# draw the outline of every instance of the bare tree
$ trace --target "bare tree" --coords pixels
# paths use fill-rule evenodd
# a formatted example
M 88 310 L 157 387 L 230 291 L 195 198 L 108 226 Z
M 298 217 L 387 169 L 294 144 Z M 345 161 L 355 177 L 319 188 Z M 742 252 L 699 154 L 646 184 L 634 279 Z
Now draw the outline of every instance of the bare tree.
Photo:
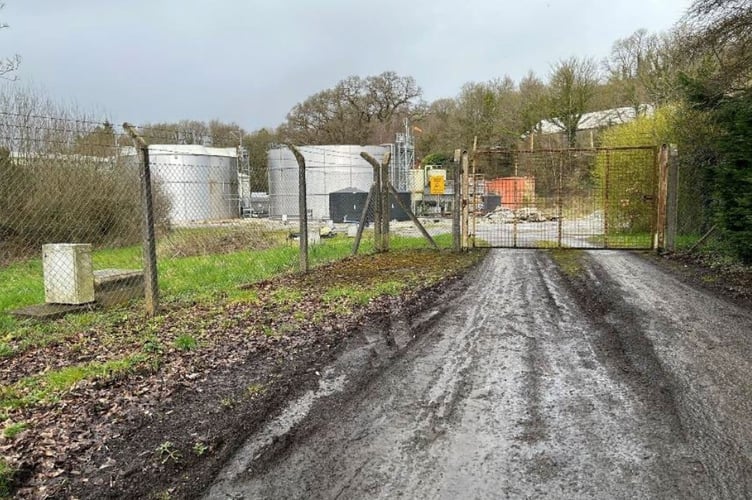
M 441 98 L 427 105 L 422 117 L 417 123 L 418 129 L 416 148 L 419 155 L 426 155 L 430 153 L 442 152 L 449 155 L 460 143 L 458 126 L 451 126 L 456 124 L 455 118 L 457 111 L 457 101 L 452 98 Z
M 0 78 L 10 80 L 14 79 L 13 73 L 18 69 L 21 60 L 19 55 L 15 55 L 10 57 L 0 58 Z M 9 27 L 8 23 L 0 22 L 0 30 L 4 29 Z M 0 11 L 4 8 L 5 4 L 0 2 Z
M 718 96 L 750 88 L 752 80 L 752 0 L 695 0 L 685 20 L 694 31 L 685 47 L 691 54 L 694 59 L 712 60 L 715 67 L 714 76 L 706 81 L 708 93 L 714 93 Z
M 576 146 L 576 135 L 581 118 L 588 109 L 588 104 L 596 92 L 598 80 L 595 62 L 590 59 L 581 59 L 573 57 L 559 62 L 554 65 L 549 83 L 548 108 L 550 120 L 566 134 L 568 144 L 571 148 Z
M 540 123 L 546 116 L 546 109 L 547 89 L 545 83 L 531 71 L 527 75 L 521 79 L 519 85 L 520 103 L 519 110 L 522 129 L 521 133 L 535 132 Z
M 263 127 L 244 136 L 243 144 L 248 150 L 251 173 L 251 186 L 254 191 L 268 191 L 267 152 L 278 141 L 276 133 Z
M 393 72 L 385 72 L 379 75 L 363 78 L 352 76 L 341 81 L 333 88 L 318 92 L 292 108 L 287 117 L 286 123 L 281 126 L 280 132 L 286 139 L 299 144 L 354 143 L 363 144 L 394 131 L 398 124 L 400 118 L 412 116 L 420 107 L 416 100 L 421 96 L 421 91 L 413 78 L 400 76 Z
M 202 121 L 192 120 L 181 120 L 177 122 L 146 124 L 141 127 L 142 133 L 149 143 L 156 144 L 207 144 L 211 142 L 210 129 L 208 125 Z
M 473 143 L 474 138 L 478 136 L 478 142 L 485 145 L 506 146 L 517 141 L 521 132 L 518 118 L 519 96 L 513 80 L 509 77 L 505 77 L 481 83 L 470 82 L 464 85 L 460 94 L 457 99 L 456 122 L 460 129 L 458 138 L 466 147 Z
M 234 147 L 241 144 L 246 134 L 245 130 L 236 123 L 226 123 L 216 119 L 213 119 L 208 124 L 208 131 L 211 145 L 215 147 Z
M 686 68 L 686 63 L 681 56 L 679 49 L 682 32 L 680 26 L 672 32 L 661 34 L 651 34 L 642 29 L 625 38 L 617 40 L 612 47 L 611 56 L 606 60 L 604 65 L 608 75 L 609 82 L 616 90 L 616 99 L 620 104 L 625 103 L 634 109 L 638 114 L 644 111 L 644 104 L 662 104 L 676 99 L 678 90 L 678 73 Z

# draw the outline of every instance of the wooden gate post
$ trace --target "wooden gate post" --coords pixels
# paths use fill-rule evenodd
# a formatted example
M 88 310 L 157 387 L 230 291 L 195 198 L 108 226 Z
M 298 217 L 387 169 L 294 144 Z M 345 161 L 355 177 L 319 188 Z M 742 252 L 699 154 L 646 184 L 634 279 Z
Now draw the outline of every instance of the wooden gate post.
M 466 251 L 469 247 L 468 235 L 469 237 L 469 229 L 468 225 L 469 221 L 469 201 L 468 197 L 469 185 L 469 155 L 467 152 L 463 152 L 462 159 L 462 200 L 461 204 L 462 214 L 462 221 L 461 225 L 462 235 L 462 249 Z
M 668 145 L 662 144 L 658 152 L 658 192 L 657 207 L 656 230 L 654 249 L 660 251 L 665 250 L 666 236 L 666 215 L 668 191 Z
M 462 249 L 461 242 L 461 216 L 460 212 L 461 208 L 461 160 L 463 155 L 463 151 L 459 149 L 456 149 L 454 155 L 453 203 L 452 217 L 453 217 L 452 225 L 453 247 L 453 251 L 458 254 Z

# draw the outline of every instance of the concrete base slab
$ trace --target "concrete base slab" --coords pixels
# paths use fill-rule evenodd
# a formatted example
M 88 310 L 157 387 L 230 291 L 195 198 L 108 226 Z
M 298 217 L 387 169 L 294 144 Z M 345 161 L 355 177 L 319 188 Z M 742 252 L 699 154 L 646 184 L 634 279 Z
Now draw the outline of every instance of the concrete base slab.
M 142 298 L 144 295 L 144 276 L 143 271 L 139 270 L 125 269 L 103 269 L 94 272 L 94 279 L 95 299 L 98 304 L 106 308 L 127 302 L 133 299 Z
M 49 303 L 34 305 L 11 311 L 10 314 L 19 318 L 28 318 L 40 320 L 55 320 L 70 314 L 90 311 L 95 309 L 112 307 L 144 296 L 144 276 L 142 270 L 114 269 L 106 269 L 94 271 L 95 302 L 84 304 L 61 304 Z
M 52 320 L 61 318 L 72 313 L 88 312 L 96 308 L 96 303 L 90 303 L 86 304 L 45 304 L 33 305 L 9 312 L 11 315 L 23 319 Z

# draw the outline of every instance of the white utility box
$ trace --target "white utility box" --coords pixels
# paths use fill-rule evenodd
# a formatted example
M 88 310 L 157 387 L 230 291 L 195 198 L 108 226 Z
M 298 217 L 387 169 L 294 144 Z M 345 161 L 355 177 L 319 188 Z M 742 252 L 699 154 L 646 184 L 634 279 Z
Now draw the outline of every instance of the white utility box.
M 45 301 L 49 303 L 70 304 L 82 304 L 94 301 L 94 277 L 91 254 L 91 244 L 47 244 L 42 246 L 43 256 L 43 267 L 45 291 Z
M 315 225 L 313 226 L 309 226 L 308 231 L 308 244 L 312 246 L 313 245 L 319 245 L 321 242 L 320 229 Z

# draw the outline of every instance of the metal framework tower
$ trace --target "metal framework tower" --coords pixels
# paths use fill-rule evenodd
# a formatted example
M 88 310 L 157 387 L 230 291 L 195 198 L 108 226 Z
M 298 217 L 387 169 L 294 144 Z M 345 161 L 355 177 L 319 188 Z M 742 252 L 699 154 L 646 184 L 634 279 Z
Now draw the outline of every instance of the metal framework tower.
M 392 157 L 390 167 L 390 175 L 391 181 L 397 191 L 402 192 L 410 191 L 410 172 L 415 160 L 415 154 L 414 139 L 410 129 L 409 121 L 405 118 L 405 133 L 400 132 L 396 134 L 395 142 L 392 146 Z

